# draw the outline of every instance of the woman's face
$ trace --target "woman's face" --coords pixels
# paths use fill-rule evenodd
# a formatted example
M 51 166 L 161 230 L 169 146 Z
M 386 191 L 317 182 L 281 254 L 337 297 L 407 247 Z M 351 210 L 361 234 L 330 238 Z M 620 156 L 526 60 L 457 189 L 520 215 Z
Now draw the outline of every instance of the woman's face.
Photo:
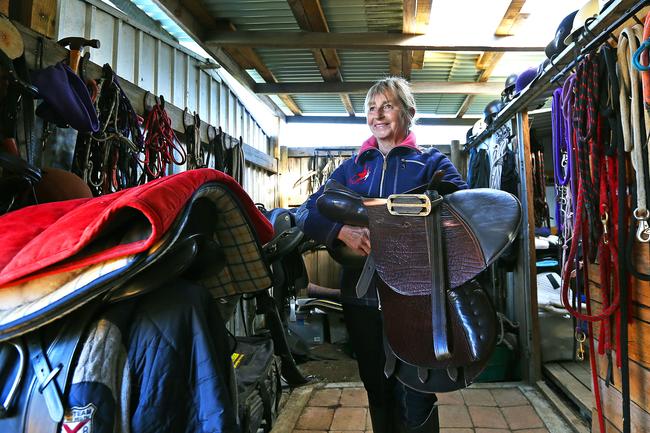
M 381 143 L 395 145 L 402 141 L 407 135 L 407 128 L 405 123 L 401 105 L 393 93 L 377 94 L 369 103 L 367 117 L 367 123 L 374 137 Z

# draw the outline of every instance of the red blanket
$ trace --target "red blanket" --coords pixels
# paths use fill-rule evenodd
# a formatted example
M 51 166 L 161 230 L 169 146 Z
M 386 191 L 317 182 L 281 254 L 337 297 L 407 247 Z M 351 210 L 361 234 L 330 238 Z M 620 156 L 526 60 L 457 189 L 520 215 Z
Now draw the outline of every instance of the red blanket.
M 221 172 L 210 169 L 197 169 L 158 179 L 143 185 L 96 198 L 88 198 L 43 204 L 24 208 L 0 217 L 0 287 L 53 273 L 72 269 L 113 258 L 143 252 L 153 245 L 168 229 L 198 187 L 208 182 L 219 182 L 235 194 L 241 203 L 244 211 L 249 215 L 252 225 L 262 245 L 273 237 L 273 228 L 266 218 L 261 214 L 247 194 L 233 178 Z M 151 233 L 146 239 L 119 245 L 80 259 L 60 263 L 78 253 L 99 235 L 116 214 L 127 208 L 139 212 L 151 223 Z

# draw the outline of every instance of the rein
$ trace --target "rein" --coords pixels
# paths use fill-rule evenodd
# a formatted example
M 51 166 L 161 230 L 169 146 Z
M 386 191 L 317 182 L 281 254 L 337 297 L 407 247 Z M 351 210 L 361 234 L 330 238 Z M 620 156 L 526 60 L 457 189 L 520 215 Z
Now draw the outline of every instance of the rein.
M 185 163 L 186 157 L 185 151 L 181 145 L 173 129 L 171 120 L 165 110 L 165 100 L 161 97 L 147 113 L 144 123 L 144 158 L 140 161 L 143 166 L 143 170 L 147 177 L 147 180 L 151 180 L 167 175 L 168 166 L 172 164 L 181 165 Z

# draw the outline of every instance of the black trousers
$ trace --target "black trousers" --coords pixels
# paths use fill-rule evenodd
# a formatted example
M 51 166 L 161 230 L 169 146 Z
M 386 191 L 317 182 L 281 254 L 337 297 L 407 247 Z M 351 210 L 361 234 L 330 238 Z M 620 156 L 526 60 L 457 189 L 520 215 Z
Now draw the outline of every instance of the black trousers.
M 422 424 L 428 417 L 437 399 L 434 394 L 424 394 L 404 386 L 393 377 L 387 378 L 384 373 L 385 357 L 383 345 L 383 332 L 381 311 L 374 307 L 348 304 L 344 303 L 343 308 L 344 317 L 352 348 L 356 355 L 360 376 L 368 395 L 369 404 L 376 409 L 383 410 L 393 413 L 395 417 L 399 417 L 399 421 L 411 427 Z

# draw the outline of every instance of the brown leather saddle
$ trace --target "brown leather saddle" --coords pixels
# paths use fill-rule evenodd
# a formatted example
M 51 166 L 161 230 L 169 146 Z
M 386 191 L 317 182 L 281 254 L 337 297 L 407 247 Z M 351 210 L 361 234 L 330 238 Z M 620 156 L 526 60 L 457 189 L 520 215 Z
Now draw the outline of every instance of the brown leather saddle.
M 329 183 L 317 203 L 318 208 L 327 218 L 347 224 L 369 226 L 372 249 L 357 287 L 357 295 L 363 295 L 373 276 L 378 292 L 383 317 L 386 358 L 385 374 L 394 375 L 407 386 L 425 392 L 444 392 L 468 386 L 484 368 L 496 344 L 496 315 L 488 295 L 473 278 L 493 263 L 515 238 L 521 219 L 521 207 L 516 197 L 506 192 L 490 189 L 460 190 L 441 197 L 436 189 L 417 194 L 397 194 L 384 199 L 363 197 L 339 184 Z

